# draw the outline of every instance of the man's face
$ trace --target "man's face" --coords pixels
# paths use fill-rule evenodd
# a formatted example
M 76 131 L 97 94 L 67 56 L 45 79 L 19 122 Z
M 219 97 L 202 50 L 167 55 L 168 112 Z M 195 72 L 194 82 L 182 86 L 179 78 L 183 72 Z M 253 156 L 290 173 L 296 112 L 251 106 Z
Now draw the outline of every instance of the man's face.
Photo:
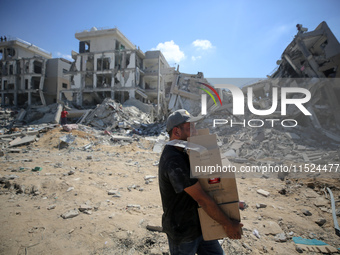
M 196 134 L 195 123 L 184 123 L 174 128 L 176 129 L 172 131 L 175 132 L 176 139 L 187 141 L 187 138 L 191 136 Z

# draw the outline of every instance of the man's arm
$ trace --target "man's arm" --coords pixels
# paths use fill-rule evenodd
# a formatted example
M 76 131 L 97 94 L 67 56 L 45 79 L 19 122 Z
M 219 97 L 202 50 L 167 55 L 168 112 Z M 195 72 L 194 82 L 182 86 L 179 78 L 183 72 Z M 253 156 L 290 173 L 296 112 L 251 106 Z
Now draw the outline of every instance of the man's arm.
M 198 203 L 210 217 L 222 225 L 227 235 L 231 239 L 241 239 L 241 228 L 243 224 L 231 219 L 227 216 L 223 212 L 216 203 L 202 188 L 199 182 L 191 186 L 184 189 L 184 191 L 188 193 L 194 200 L 198 202 Z

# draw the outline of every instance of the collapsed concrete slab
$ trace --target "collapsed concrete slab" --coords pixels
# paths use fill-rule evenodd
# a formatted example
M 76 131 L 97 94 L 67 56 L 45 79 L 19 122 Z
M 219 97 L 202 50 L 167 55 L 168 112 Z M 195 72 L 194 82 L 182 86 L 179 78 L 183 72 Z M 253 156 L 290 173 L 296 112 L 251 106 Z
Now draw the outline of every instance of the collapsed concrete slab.
M 134 106 L 123 106 L 110 98 L 106 98 L 105 100 L 86 116 L 82 122 L 86 125 L 90 125 L 103 130 L 110 130 L 118 128 L 131 128 L 131 129 L 139 127 L 142 124 L 148 124 L 152 122 L 150 116 L 140 110 Z
M 270 114 L 266 114 L 266 117 L 276 118 L 281 119 L 285 116 L 290 118 L 299 119 L 303 122 L 305 126 L 311 126 L 326 137 L 338 142 L 340 141 L 340 117 L 339 113 L 340 109 L 340 44 L 324 21 L 314 31 L 308 32 L 299 25 L 297 34 L 293 40 L 284 51 L 281 58 L 278 62 L 279 66 L 275 72 L 266 79 L 242 88 L 245 95 L 250 87 L 252 90 L 252 96 L 251 100 L 254 108 L 261 110 L 268 110 L 275 102 L 278 109 Z M 308 90 L 310 94 L 310 99 L 302 105 L 306 108 L 306 112 L 301 111 L 302 106 L 298 107 L 290 102 L 283 104 L 282 96 L 286 96 L 285 100 L 298 99 L 302 100 L 308 95 L 300 92 L 285 93 L 293 90 L 289 88 L 302 88 Z M 276 95 L 278 102 L 274 101 Z

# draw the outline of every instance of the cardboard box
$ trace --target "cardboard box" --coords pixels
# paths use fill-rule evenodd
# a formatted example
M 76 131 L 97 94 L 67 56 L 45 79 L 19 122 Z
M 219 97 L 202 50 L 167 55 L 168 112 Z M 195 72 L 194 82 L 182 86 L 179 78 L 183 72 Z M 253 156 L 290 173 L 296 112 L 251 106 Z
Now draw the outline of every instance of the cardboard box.
M 213 169 L 212 166 L 216 168 L 231 165 L 227 159 L 222 160 L 217 143 L 217 138 L 216 134 L 207 134 L 207 130 L 199 131 L 199 135 L 187 138 L 189 142 L 201 145 L 207 148 L 208 152 L 203 154 L 194 151 L 189 153 L 192 176 L 198 178 L 202 187 L 215 201 L 226 215 L 231 218 L 240 221 L 239 202 L 235 174 L 231 172 L 225 173 L 212 173 L 214 174 L 199 172 L 198 174 L 198 169 L 203 170 L 208 168 Z M 210 217 L 202 208 L 198 208 L 198 211 L 204 240 L 215 240 L 224 238 L 226 235 L 221 225 Z

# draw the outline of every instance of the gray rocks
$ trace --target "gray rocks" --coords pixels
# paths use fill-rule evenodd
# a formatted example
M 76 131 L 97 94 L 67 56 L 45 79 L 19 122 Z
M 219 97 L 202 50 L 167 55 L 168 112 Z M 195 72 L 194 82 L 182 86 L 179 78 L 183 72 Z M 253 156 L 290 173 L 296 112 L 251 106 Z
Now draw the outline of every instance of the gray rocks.
M 287 237 L 286 237 L 285 233 L 280 233 L 276 235 L 275 234 L 274 240 L 277 242 L 286 242 L 287 241 Z
M 303 209 L 302 212 L 305 216 L 310 216 L 313 214 L 311 212 L 305 209 Z
M 51 210 L 56 208 L 56 204 L 52 204 L 54 205 L 50 205 L 48 208 L 47 206 L 47 210 Z
M 112 195 L 114 197 L 121 197 L 122 196 L 119 192 L 118 190 L 109 190 L 108 193 L 108 195 Z
M 74 209 L 75 210 L 71 210 L 61 215 L 62 218 L 65 219 L 73 218 L 79 215 L 79 214 L 78 210 Z
M 269 192 L 262 189 L 259 189 L 258 188 L 257 193 L 266 197 L 268 197 L 270 193 Z
M 268 206 L 266 204 L 262 203 L 257 203 L 256 206 L 257 209 L 261 208 L 265 208 Z
M 80 210 L 78 211 L 88 214 L 92 214 L 92 206 L 86 204 L 82 204 L 78 209 Z
M 320 218 L 314 222 L 320 226 L 322 226 L 326 223 L 326 219 L 324 218 Z

